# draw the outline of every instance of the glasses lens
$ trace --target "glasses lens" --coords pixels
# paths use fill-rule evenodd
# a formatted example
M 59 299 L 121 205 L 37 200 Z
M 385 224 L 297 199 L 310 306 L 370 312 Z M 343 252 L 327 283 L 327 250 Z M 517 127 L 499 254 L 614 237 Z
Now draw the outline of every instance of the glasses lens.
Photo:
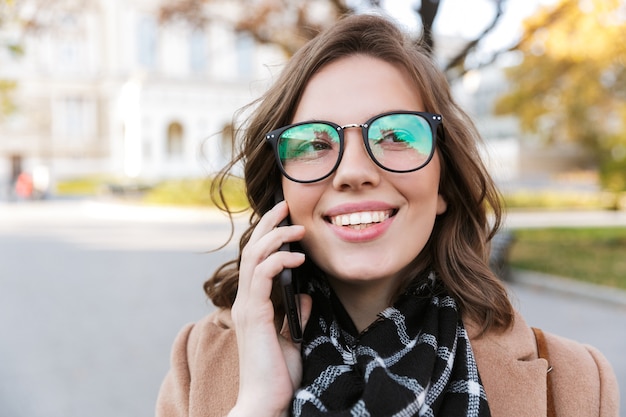
M 372 155 L 380 165 L 388 169 L 398 171 L 409 171 L 417 169 L 427 163 L 433 151 L 433 134 L 429 122 L 422 116 L 411 114 L 391 114 L 379 118 L 372 122 L 368 129 L 368 142 Z
M 288 176 L 298 181 L 313 181 L 324 177 L 331 172 L 337 162 L 340 149 L 340 142 L 339 135 L 333 126 L 322 123 L 306 123 L 289 128 L 282 133 L 278 140 L 278 150 L 281 163 Z

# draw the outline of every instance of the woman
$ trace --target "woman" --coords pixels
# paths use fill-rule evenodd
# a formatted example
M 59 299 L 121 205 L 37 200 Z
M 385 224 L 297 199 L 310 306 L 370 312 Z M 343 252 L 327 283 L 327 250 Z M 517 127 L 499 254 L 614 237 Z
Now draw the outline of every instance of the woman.
M 195 325 L 184 327 L 174 344 L 171 369 L 163 384 L 156 409 L 159 416 L 215 416 L 334 415 L 543 416 L 554 406 L 560 416 L 616 416 L 618 412 L 617 383 L 609 364 L 597 350 L 551 335 L 539 340 L 512 307 L 503 286 L 487 267 L 488 243 L 500 224 L 501 210 L 497 192 L 477 153 L 478 133 L 470 120 L 452 99 L 445 79 L 427 54 L 384 18 L 366 15 L 347 17 L 303 47 L 290 61 L 272 88 L 261 98 L 243 134 L 242 159 L 248 195 L 255 216 L 240 242 L 240 258 L 221 267 L 204 288 L 219 310 Z M 284 319 L 284 309 L 276 291 L 276 277 L 283 269 L 293 269 L 306 294 L 298 295 L 304 334 L 302 344 L 293 342 Z M 538 344 L 549 351 L 549 359 L 538 358 Z M 292 242 L 293 252 L 278 250 L 286 242 Z M 275 203 L 282 189 L 286 202 Z M 293 226 L 280 225 L 288 215 Z

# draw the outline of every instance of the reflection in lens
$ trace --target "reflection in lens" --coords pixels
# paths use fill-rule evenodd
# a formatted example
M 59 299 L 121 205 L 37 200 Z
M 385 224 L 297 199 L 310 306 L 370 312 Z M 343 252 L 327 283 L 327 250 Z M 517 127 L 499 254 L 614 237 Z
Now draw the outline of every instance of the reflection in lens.
M 282 133 L 278 142 L 278 149 L 281 162 L 286 173 L 294 179 L 302 181 L 311 181 L 326 176 L 333 168 L 338 158 L 340 145 L 339 135 L 333 126 L 322 123 L 306 123 L 289 128 Z
M 368 143 L 373 156 L 381 165 L 389 169 L 398 171 L 417 169 L 427 162 L 433 149 L 433 136 L 430 125 L 427 120 L 420 116 L 409 114 L 395 114 L 384 116 L 375 120 L 368 128 Z

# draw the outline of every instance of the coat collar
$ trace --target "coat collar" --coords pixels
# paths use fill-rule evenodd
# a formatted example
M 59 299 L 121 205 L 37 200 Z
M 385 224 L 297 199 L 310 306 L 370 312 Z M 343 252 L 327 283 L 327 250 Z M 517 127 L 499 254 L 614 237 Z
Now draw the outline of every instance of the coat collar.
M 546 360 L 538 358 L 535 338 L 532 330 L 526 323 L 520 314 L 516 313 L 512 327 L 502 332 L 490 331 L 480 337 L 475 337 L 479 332 L 479 327 L 467 319 L 465 325 L 469 335 L 482 382 L 485 388 L 491 411 L 492 416 L 533 416 L 546 415 L 546 386 L 548 365 Z

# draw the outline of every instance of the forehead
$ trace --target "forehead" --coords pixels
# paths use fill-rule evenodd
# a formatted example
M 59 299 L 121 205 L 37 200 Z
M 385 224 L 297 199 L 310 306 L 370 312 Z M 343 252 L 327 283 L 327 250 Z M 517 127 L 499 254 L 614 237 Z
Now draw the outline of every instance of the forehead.
M 312 76 L 308 82 L 301 97 L 292 121 L 293 123 L 310 120 L 328 120 L 341 124 L 361 123 L 375 115 L 389 111 L 402 110 L 423 111 L 424 107 L 419 90 L 404 67 L 387 62 L 377 58 L 363 55 L 353 55 L 329 63 Z

